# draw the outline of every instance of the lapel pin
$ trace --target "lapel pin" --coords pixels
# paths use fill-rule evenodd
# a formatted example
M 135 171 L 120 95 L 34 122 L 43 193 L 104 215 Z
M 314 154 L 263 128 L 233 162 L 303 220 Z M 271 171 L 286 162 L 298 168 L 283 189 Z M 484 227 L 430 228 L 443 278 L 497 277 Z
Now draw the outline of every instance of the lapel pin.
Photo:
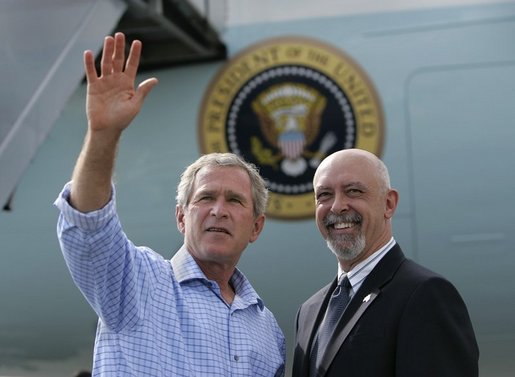
M 364 301 L 365 303 L 369 301 L 371 297 L 371 294 L 369 294 L 363 299 L 363 303 Z

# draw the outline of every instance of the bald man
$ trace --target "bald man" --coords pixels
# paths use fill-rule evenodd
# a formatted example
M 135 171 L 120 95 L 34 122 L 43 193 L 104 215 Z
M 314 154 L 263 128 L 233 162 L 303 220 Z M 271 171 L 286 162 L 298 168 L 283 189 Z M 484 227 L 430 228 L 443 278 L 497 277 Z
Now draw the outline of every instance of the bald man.
M 392 235 L 392 221 L 399 199 L 399 193 L 390 186 L 389 172 L 383 162 L 373 154 L 363 150 L 347 149 L 335 153 L 324 159 L 313 176 L 316 205 L 316 220 L 319 231 L 338 260 L 338 275 L 327 285 L 302 304 L 296 317 L 296 339 L 293 368 L 293 377 L 336 376 L 367 377 L 477 377 L 479 351 L 467 309 L 456 288 L 446 279 L 406 258 Z

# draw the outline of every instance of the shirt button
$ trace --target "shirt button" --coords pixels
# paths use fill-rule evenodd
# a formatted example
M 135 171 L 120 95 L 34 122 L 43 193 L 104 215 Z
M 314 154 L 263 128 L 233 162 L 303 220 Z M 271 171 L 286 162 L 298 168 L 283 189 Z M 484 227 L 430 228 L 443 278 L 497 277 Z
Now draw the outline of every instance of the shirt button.
M 234 355 L 234 359 L 235 361 L 239 361 L 239 356 L 238 355 Z

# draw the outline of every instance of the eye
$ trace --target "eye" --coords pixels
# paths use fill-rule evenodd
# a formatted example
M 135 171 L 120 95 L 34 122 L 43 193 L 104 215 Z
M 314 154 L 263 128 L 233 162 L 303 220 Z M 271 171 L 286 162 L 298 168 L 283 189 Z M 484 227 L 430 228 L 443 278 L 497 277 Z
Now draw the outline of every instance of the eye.
M 238 197 L 233 197 L 229 198 L 229 201 L 233 203 L 241 204 L 242 202 L 242 200 Z
M 322 191 L 316 194 L 316 199 L 319 200 L 323 200 L 329 197 L 330 197 L 331 193 L 327 191 Z
M 362 194 L 363 194 L 364 191 L 358 188 L 350 188 L 346 191 L 348 196 L 353 196 L 351 197 L 360 196 Z

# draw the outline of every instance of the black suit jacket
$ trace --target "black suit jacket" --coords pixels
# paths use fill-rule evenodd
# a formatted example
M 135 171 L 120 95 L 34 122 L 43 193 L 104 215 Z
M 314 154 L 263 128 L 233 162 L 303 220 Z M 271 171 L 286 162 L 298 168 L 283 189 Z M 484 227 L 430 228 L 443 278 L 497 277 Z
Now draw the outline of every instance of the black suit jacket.
M 477 377 L 479 351 L 466 306 L 454 286 L 444 278 L 406 258 L 397 244 L 380 261 L 365 280 L 350 302 L 340 321 L 321 363 L 318 376 L 373 377 Z M 336 278 L 332 283 L 323 288 L 302 304 L 297 314 L 295 335 L 296 340 L 293 365 L 293 377 L 309 377 L 309 356 L 314 336 L 325 312 L 329 298 L 336 285 Z

